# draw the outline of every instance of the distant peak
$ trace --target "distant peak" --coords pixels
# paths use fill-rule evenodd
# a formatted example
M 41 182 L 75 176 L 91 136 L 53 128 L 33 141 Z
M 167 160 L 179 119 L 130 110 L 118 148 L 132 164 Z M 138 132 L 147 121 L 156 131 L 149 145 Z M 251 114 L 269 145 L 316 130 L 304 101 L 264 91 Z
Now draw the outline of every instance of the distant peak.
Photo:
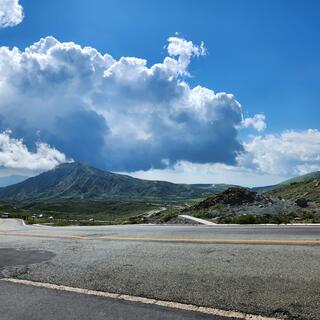
M 103 173 L 108 173 L 108 171 L 102 170 L 94 167 L 86 163 L 79 161 L 72 161 L 74 162 L 70 162 L 62 163 L 57 166 L 56 166 L 54 170 L 58 169 L 72 171 L 80 171 L 92 174 Z

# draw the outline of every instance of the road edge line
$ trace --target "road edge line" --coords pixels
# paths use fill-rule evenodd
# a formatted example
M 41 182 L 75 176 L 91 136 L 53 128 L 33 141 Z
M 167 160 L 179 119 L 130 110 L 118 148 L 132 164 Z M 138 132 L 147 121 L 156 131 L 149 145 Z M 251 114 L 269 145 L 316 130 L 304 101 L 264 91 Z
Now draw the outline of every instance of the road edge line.
M 176 309 L 186 311 L 190 311 L 216 316 L 220 316 L 228 318 L 235 318 L 243 320 L 284 320 L 279 318 L 260 316 L 261 315 L 247 314 L 242 312 L 225 310 L 209 307 L 198 306 L 194 305 L 155 299 L 124 294 L 119 294 L 102 291 L 93 290 L 89 289 L 85 289 L 67 286 L 48 283 L 38 282 L 27 280 L 18 279 L 10 278 L 2 278 L 0 281 L 36 287 L 56 290 L 68 292 L 102 297 L 131 302 L 135 302 L 152 305 L 155 305 L 172 309 Z

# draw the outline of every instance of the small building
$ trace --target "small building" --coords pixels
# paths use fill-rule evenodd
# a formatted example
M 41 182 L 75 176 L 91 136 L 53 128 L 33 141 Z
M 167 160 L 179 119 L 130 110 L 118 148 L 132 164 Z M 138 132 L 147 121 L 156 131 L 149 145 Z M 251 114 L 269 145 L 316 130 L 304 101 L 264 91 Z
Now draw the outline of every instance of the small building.
M 1 218 L 5 219 L 9 218 L 9 216 L 10 214 L 6 212 L 3 212 L 1 216 Z

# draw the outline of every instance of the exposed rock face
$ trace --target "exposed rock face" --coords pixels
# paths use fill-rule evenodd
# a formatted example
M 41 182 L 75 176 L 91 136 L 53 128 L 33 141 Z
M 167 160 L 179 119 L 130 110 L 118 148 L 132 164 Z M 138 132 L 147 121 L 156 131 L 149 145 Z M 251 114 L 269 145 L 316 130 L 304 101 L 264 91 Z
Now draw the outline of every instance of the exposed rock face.
M 297 221 L 313 221 L 320 222 L 320 178 L 315 178 L 298 182 L 296 181 L 284 184 L 282 186 L 270 191 L 262 193 L 257 193 L 251 189 L 232 187 L 218 194 L 212 195 L 200 202 L 187 208 L 182 209 L 182 211 L 194 216 L 201 217 L 215 221 L 229 223 L 233 221 L 245 221 L 245 223 L 266 223 L 263 221 L 274 221 L 271 223 L 278 223 L 275 221 L 284 221 L 285 223 Z M 244 219 L 237 220 L 243 215 Z M 273 216 L 280 216 L 275 218 Z
M 298 198 L 295 202 L 298 206 L 302 208 L 306 208 L 308 205 L 307 200 L 304 198 Z
M 217 204 L 229 205 L 232 206 L 245 204 L 252 203 L 256 201 L 258 196 L 256 192 L 247 189 L 241 188 L 230 188 L 216 195 L 211 196 L 197 204 L 192 207 L 194 209 L 206 209 L 213 206 Z

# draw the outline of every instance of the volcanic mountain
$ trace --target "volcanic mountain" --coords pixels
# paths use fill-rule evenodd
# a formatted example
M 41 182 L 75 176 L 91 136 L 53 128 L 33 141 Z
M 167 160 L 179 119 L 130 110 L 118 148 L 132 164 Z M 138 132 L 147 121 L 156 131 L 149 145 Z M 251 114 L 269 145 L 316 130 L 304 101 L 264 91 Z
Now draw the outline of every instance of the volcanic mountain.
M 177 184 L 161 181 L 153 181 L 138 179 L 125 175 L 113 173 L 94 168 L 86 164 L 78 162 L 60 164 L 53 169 L 19 183 L 2 188 L 0 188 L 0 200 L 23 201 L 36 201 L 72 199 L 88 199 L 92 200 L 121 199 L 179 199 L 203 196 L 227 188 L 227 185 L 195 185 Z

